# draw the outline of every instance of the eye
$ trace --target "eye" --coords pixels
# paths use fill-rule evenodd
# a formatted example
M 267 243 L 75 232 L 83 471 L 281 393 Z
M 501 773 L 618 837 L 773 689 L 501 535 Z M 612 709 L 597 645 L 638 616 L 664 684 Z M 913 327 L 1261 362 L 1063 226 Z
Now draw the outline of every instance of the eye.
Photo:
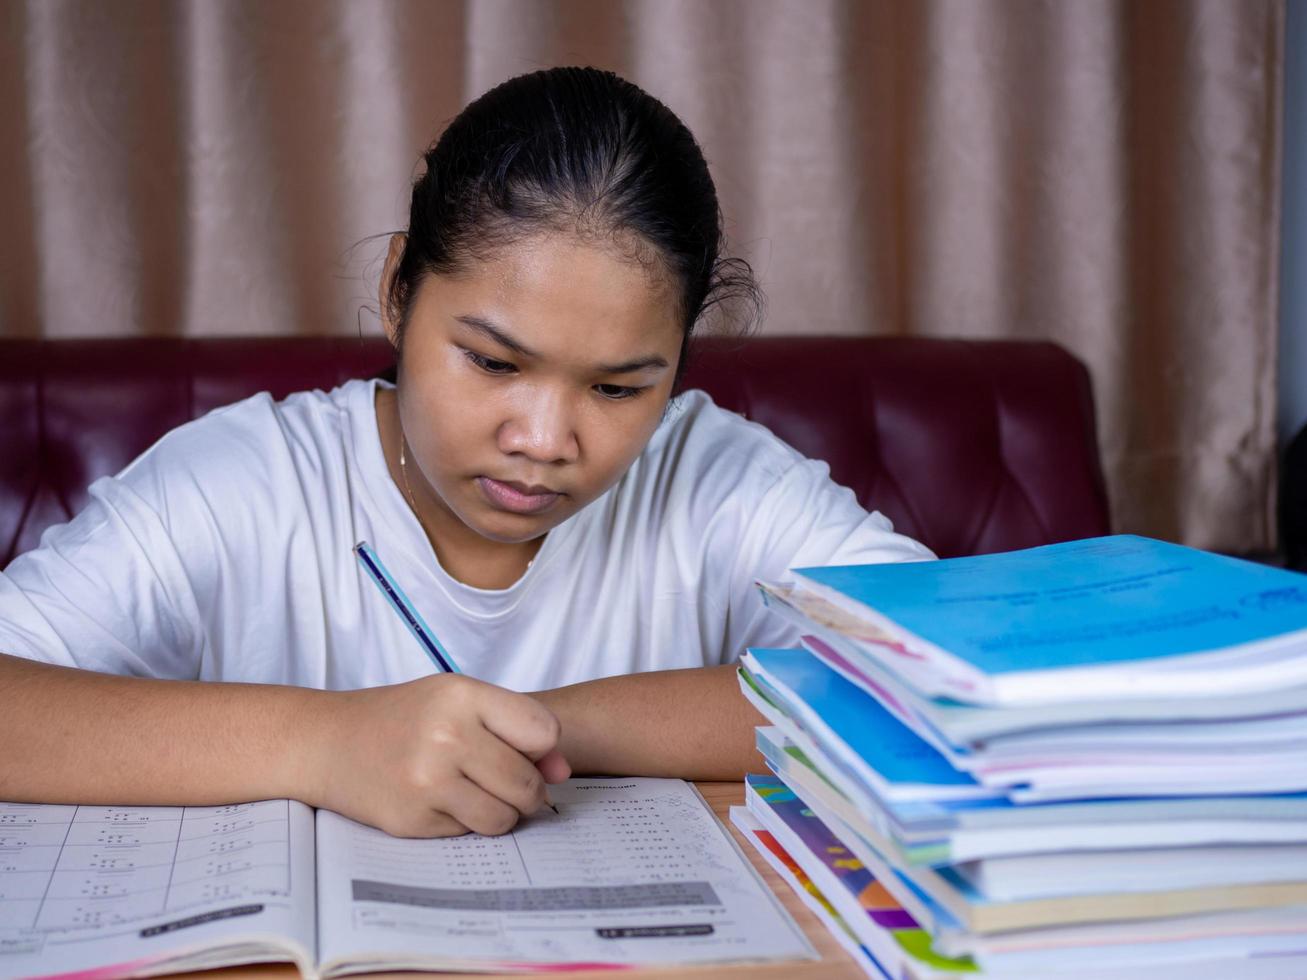
M 608 384 L 599 384 L 594 386 L 594 390 L 606 399 L 617 401 L 635 397 L 645 391 L 646 387 L 633 387 Z
M 465 348 L 462 353 L 477 367 L 488 374 L 497 375 L 505 375 L 513 373 L 516 369 L 514 365 L 508 362 L 492 359 Z

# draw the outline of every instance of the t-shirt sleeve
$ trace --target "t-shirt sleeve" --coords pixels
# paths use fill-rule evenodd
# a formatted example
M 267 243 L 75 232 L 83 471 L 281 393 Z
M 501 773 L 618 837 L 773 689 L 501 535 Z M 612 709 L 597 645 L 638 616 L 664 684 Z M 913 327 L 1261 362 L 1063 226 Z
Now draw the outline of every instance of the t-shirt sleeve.
M 796 459 L 752 505 L 752 513 L 741 515 L 741 535 L 733 571 L 722 662 L 733 662 L 749 647 L 797 647 L 801 633 L 793 624 L 765 606 L 754 583 L 759 580 L 789 581 L 791 569 L 809 566 L 930 560 L 936 556 L 916 540 L 895 532 L 890 521 L 878 512 L 866 512 L 851 490 L 832 481 L 827 464 L 795 455 Z
M 204 640 L 194 595 L 178 552 L 160 516 L 127 480 L 108 476 L 91 484 L 89 504 L 70 522 L 46 530 L 38 547 L 17 557 L 0 576 L 0 652 L 50 663 L 124 675 L 193 679 L 199 675 Z

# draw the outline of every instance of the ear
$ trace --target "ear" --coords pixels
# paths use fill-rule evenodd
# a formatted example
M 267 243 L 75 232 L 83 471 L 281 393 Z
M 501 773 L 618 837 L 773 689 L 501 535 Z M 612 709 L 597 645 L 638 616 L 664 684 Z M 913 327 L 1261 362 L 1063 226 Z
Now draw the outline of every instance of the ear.
M 402 233 L 396 233 L 391 236 L 379 286 L 379 307 L 382 326 L 392 347 L 398 348 L 399 336 L 399 324 L 390 303 L 390 287 L 398 270 L 406 242 L 406 236 Z

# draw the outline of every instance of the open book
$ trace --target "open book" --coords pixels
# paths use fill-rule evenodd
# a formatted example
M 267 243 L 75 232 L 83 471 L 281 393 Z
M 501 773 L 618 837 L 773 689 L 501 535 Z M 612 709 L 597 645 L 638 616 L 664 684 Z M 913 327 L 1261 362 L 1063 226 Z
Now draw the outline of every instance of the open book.
M 0 803 L 0 976 L 49 976 L 96 969 L 95 977 L 143 976 L 256 962 L 295 962 L 306 978 L 406 969 L 498 971 L 585 965 L 663 965 L 815 957 L 815 953 L 693 787 L 677 779 L 574 779 L 550 789 L 558 815 L 546 809 L 501 838 L 397 839 L 333 813 L 283 799 L 217 807 L 104 807 Z

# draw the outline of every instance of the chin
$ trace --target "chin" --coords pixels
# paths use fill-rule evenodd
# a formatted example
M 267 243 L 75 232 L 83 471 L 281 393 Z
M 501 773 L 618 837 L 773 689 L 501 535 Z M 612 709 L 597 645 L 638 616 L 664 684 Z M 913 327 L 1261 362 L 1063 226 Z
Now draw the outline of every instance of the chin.
M 542 536 L 569 516 L 571 512 L 556 518 L 551 514 L 544 517 L 536 517 L 528 515 L 515 515 L 497 511 L 493 511 L 482 520 L 469 520 L 464 517 L 464 522 L 484 538 L 502 544 L 524 544 Z

